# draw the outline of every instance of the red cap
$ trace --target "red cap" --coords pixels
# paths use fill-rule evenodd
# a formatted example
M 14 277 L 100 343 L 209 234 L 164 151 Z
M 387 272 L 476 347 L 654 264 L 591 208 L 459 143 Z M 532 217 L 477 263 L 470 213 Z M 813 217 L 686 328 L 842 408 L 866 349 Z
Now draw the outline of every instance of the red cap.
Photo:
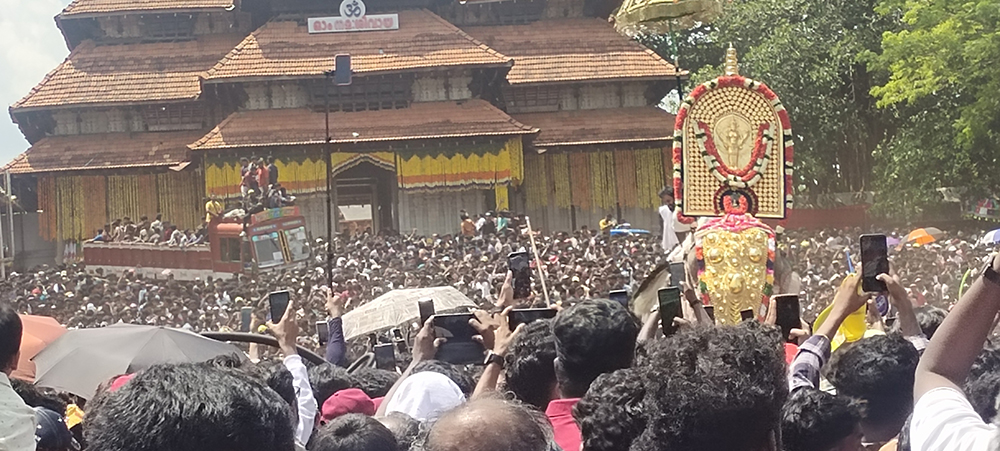
M 322 416 L 321 423 L 325 424 L 335 418 L 350 413 L 358 413 L 370 416 L 374 415 L 376 411 L 374 402 L 360 389 L 352 388 L 338 391 L 328 398 L 323 404 L 321 412 Z
M 786 363 L 790 365 L 795 358 L 798 352 L 799 347 L 797 345 L 790 343 L 784 343 L 785 359 Z
M 114 392 L 118 390 L 122 387 L 134 377 L 135 373 L 127 374 L 119 377 L 114 380 L 108 389 L 109 392 Z

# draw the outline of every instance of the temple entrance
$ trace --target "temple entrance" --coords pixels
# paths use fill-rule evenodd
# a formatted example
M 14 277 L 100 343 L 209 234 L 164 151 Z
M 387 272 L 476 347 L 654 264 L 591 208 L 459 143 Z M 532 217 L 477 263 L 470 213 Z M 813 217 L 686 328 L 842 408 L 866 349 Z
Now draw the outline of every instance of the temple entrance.
M 334 202 L 338 216 L 336 223 L 338 232 L 354 235 L 368 231 L 375 233 L 385 229 L 396 229 L 393 211 L 393 200 L 396 189 L 395 174 L 367 162 L 362 162 L 337 174 L 334 179 L 335 191 Z

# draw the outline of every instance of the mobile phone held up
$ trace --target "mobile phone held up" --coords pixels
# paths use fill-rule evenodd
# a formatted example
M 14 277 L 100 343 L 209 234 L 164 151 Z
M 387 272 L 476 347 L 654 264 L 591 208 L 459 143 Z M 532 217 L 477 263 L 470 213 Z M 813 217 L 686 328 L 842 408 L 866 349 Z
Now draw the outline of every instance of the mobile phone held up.
M 714 306 L 708 305 L 702 307 L 704 308 L 704 309 L 709 318 L 712 322 L 714 324 L 716 320 L 714 312 Z
M 629 295 L 627 290 L 614 290 L 610 291 L 608 296 L 610 300 L 615 301 L 619 303 L 628 310 L 629 304 Z
M 252 311 L 252 307 L 241 307 L 241 315 L 240 332 L 250 332 L 251 321 Z
M 657 290 L 661 322 L 661 325 L 665 336 L 669 336 L 676 332 L 676 326 L 674 326 L 673 319 L 682 316 L 680 300 L 680 288 L 676 286 L 672 286 Z
M 510 312 L 509 323 L 510 330 L 514 331 L 519 324 L 528 324 L 537 320 L 554 318 L 558 314 L 556 310 L 548 308 L 538 308 L 534 309 L 515 309 Z
M 329 323 L 325 321 L 316 321 L 315 326 L 319 344 L 322 346 L 329 342 Z
M 514 299 L 523 299 L 528 298 L 531 292 L 531 279 L 530 256 L 528 252 L 516 252 L 508 254 L 508 267 L 512 274 L 512 281 L 514 293 Z
M 775 296 L 776 320 L 776 325 L 781 328 L 784 339 L 789 342 L 789 335 L 792 329 L 801 328 L 800 304 L 798 295 L 789 294 L 791 295 L 781 295 Z
M 745 309 L 740 311 L 741 321 L 743 321 L 752 320 L 754 317 L 754 313 L 753 309 Z
M 394 345 L 390 343 L 380 344 L 375 346 L 373 350 L 376 368 L 383 370 L 396 371 L 396 358 Z
M 862 235 L 860 238 L 861 254 L 862 276 L 862 290 L 866 292 L 886 292 L 887 288 L 885 283 L 877 279 L 877 276 L 881 274 L 888 274 L 889 270 L 888 251 L 887 243 L 885 235 Z
M 418 300 L 418 308 L 420 320 L 420 328 L 435 314 L 434 300 L 430 298 L 426 298 Z
M 685 267 L 683 262 L 674 262 L 669 264 L 669 271 L 671 278 L 671 285 L 680 287 L 684 283 L 686 283 Z
M 280 291 L 271 292 L 268 297 L 270 315 L 272 323 L 277 323 L 281 321 L 289 304 L 290 296 L 290 292 L 286 290 Z
M 473 340 L 473 336 L 478 333 L 468 322 L 474 317 L 472 313 L 462 313 L 458 314 L 449 314 L 435 315 L 433 321 L 436 337 L 447 339 L 439 346 L 436 357 L 439 360 L 457 365 L 474 364 L 483 364 L 485 355 L 485 349 L 482 344 Z

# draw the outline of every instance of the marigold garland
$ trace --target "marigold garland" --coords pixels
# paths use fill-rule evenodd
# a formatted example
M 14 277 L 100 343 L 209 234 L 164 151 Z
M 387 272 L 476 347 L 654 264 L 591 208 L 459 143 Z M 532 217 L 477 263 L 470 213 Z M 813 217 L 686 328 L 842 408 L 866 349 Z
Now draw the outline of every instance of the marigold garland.
M 524 156 L 524 187 L 528 209 L 544 208 L 548 206 L 549 194 L 551 191 L 546 164 L 548 160 L 544 155 L 533 155 L 529 154 Z
M 570 180 L 569 159 L 567 154 L 561 153 L 548 155 L 548 161 L 552 171 L 552 178 L 554 183 L 555 203 L 555 207 L 569 209 L 573 205 Z

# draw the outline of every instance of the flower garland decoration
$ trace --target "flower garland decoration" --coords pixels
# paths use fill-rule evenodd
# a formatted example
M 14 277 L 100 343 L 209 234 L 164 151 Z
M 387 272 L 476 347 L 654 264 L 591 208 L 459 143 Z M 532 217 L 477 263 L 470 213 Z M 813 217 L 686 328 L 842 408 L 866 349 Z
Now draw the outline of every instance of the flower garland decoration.
M 784 145 L 783 151 L 785 175 L 785 207 L 790 210 L 793 206 L 793 180 L 794 142 L 789 117 L 787 112 L 777 95 L 763 83 L 737 75 L 725 75 L 697 86 L 683 101 L 676 116 L 673 143 L 673 171 L 675 203 L 678 208 L 683 206 L 683 164 L 684 127 L 692 106 L 707 93 L 717 89 L 732 87 L 738 87 L 756 92 L 762 95 L 774 109 L 779 119 Z M 759 131 L 755 151 L 763 145 L 767 157 L 766 147 L 773 147 L 764 140 L 774 141 L 774 135 Z M 736 174 L 733 187 L 740 187 L 739 183 L 745 184 L 753 180 L 754 175 L 743 181 L 743 175 Z M 760 167 L 752 167 L 747 173 L 754 171 L 759 175 L 763 175 L 767 162 L 761 162 Z M 695 218 L 679 215 L 681 223 L 690 224 L 694 222 Z M 774 127 L 769 125 L 767 132 L 771 132 Z M 708 139 L 704 143 L 708 148 Z M 719 181 L 725 182 L 729 179 Z
M 767 165 L 772 156 L 772 145 L 774 138 L 769 131 L 772 127 L 770 123 L 764 123 L 759 126 L 757 135 L 750 160 L 745 168 L 734 170 L 724 164 L 717 148 L 709 125 L 698 120 L 696 137 L 701 147 L 701 154 L 712 175 L 721 182 L 731 187 L 744 188 L 752 186 L 762 179 L 762 174 L 766 172 Z

